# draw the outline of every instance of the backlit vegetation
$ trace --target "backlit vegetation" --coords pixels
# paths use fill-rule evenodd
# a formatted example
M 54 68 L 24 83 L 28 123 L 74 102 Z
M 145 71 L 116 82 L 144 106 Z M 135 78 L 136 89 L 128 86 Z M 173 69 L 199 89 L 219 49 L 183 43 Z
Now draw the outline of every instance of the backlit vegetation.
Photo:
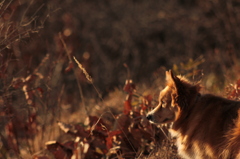
M 154 0 L 150 2 L 146 1 L 101 1 L 70 0 L 66 1 L 58 0 L 2 0 L 0 4 L 0 122 L 0 158 L 25 158 L 46 159 L 55 158 L 59 159 L 100 158 L 178 158 L 176 152 L 177 150 L 167 132 L 167 125 L 159 127 L 150 124 L 145 117 L 146 113 L 157 105 L 159 91 L 165 83 L 165 71 L 171 69 L 177 74 L 181 74 L 196 82 L 200 81 L 203 85 L 203 91 L 210 91 L 232 99 L 239 100 L 239 43 L 240 37 L 239 33 L 240 3 L 233 0 L 225 2 L 212 1 L 208 2 L 186 0 L 161 2 Z

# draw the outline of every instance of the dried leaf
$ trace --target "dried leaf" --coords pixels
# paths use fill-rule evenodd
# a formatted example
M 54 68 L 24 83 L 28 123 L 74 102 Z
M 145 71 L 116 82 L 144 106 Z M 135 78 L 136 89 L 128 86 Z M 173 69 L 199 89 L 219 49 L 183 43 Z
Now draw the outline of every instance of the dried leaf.
M 68 65 L 65 69 L 64 72 L 67 73 L 71 71 L 74 67 L 73 62 L 70 61 Z
M 115 136 L 122 133 L 120 130 L 114 130 L 116 131 L 112 131 L 108 133 L 108 137 L 106 139 L 106 145 L 108 150 L 112 148 L 112 144 L 113 136 Z
M 54 141 L 47 141 L 49 142 L 45 143 L 47 150 L 48 150 L 53 154 L 55 158 L 60 159 L 71 159 L 72 153 L 72 151 L 68 149 L 59 143 L 60 142 Z
M 68 141 L 63 144 L 62 145 L 66 148 L 71 150 L 75 150 L 74 149 L 75 142 L 73 141 Z
M 132 80 L 130 79 L 131 80 L 126 80 L 125 85 L 123 89 L 125 92 L 129 93 L 133 93 L 135 91 L 136 87 Z
M 124 102 L 124 108 L 123 113 L 126 115 L 128 115 L 131 111 L 132 110 L 131 101 L 127 100 Z
M 101 118 L 94 116 L 90 116 L 88 117 L 89 119 L 89 126 L 91 126 L 90 131 L 91 136 L 94 130 L 95 131 L 102 134 L 102 135 L 106 136 L 107 130 L 110 128 L 109 125 L 106 124 Z M 104 124 L 104 128 L 103 126 Z
M 74 125 L 76 132 L 77 130 L 76 135 L 77 136 L 85 138 L 89 136 L 89 132 L 84 129 L 80 124 L 76 124 L 75 127 Z
M 41 98 L 43 95 L 44 91 L 41 87 L 37 87 L 38 92 L 39 92 Z
M 63 123 L 63 122 L 58 121 L 58 125 L 60 128 L 62 130 L 66 133 L 68 133 L 72 127 L 72 125 Z

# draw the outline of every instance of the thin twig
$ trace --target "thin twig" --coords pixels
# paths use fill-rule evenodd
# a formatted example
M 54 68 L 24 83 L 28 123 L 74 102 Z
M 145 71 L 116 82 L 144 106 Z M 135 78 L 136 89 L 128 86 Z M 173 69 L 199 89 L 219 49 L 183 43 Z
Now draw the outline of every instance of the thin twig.
M 9 2 L 0 15 L 1 18 L 4 13 L 8 8 L 12 2 L 14 0 L 10 0 Z M 2 6 L 5 1 L 3 1 L 3 3 L 1 4 L 1 8 Z
M 67 47 L 67 46 L 62 36 L 62 33 L 59 33 L 59 37 L 67 54 L 68 58 L 68 59 L 72 64 L 72 59 L 70 55 L 71 54 L 68 48 Z
M 77 74 L 76 70 L 73 68 L 74 74 L 76 78 L 78 87 L 79 88 L 80 96 L 81 100 L 82 98 L 82 103 L 86 114 L 87 114 L 88 117 L 89 115 L 89 114 L 86 107 L 83 93 L 81 85 L 78 77 Z M 66 44 L 65 41 L 64 41 L 61 33 L 59 33 L 59 37 L 63 45 L 68 57 L 70 63 L 72 63 L 72 58 L 71 58 L 69 49 L 68 49 Z

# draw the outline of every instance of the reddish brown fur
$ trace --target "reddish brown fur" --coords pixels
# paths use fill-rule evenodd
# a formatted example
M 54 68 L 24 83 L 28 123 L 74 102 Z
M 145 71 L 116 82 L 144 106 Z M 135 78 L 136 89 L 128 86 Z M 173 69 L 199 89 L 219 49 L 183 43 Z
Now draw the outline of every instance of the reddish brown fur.
M 214 159 L 235 159 L 240 158 L 240 102 L 230 100 L 210 94 L 200 94 L 200 85 L 198 84 L 194 85 L 183 77 L 177 77 L 173 75 L 171 71 L 166 72 L 167 82 L 167 86 L 160 93 L 159 100 L 159 104 L 155 109 L 148 113 L 147 118 L 152 122 L 157 124 L 168 123 L 172 123 L 171 129 L 169 130 L 172 136 L 176 138 L 176 143 L 178 150 L 180 156 L 187 159 L 205 159 L 209 158 Z

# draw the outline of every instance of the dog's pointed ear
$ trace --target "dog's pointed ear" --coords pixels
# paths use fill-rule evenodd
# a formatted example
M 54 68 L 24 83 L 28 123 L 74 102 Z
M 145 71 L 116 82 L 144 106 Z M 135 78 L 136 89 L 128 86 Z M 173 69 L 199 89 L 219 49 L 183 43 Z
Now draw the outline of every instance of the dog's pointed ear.
M 166 72 L 166 80 L 168 85 L 171 86 L 172 86 L 177 89 L 178 84 L 179 86 L 180 80 L 177 76 L 175 76 L 171 70 L 167 71 Z
M 173 89 L 174 90 L 171 95 L 172 97 L 172 101 L 174 104 L 172 105 L 176 105 L 175 104 L 179 106 L 181 108 L 179 109 L 184 109 L 186 106 L 187 105 L 186 90 L 181 80 L 176 76 L 175 76 L 171 70 L 170 70 L 166 72 L 166 75 L 167 85 Z

